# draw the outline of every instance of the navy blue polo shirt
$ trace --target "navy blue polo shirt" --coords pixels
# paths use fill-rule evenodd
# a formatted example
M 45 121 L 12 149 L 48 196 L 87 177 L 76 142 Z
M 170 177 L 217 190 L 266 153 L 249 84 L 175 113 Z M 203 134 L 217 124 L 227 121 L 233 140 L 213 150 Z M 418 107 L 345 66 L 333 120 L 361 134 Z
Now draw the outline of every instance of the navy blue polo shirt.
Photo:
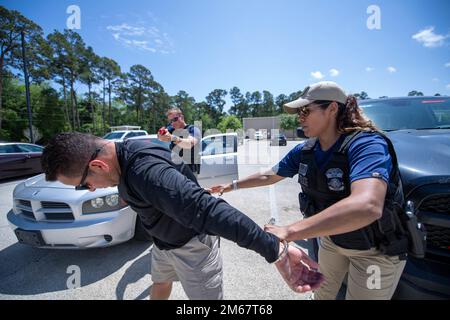
M 360 179 L 378 177 L 389 183 L 389 176 L 392 170 L 392 162 L 387 143 L 384 138 L 379 135 L 367 132 L 363 133 L 352 142 L 348 150 L 348 158 L 350 170 L 350 183 Z M 294 177 L 298 172 L 301 159 L 301 151 L 305 141 L 296 146 L 276 165 L 271 169 L 278 175 L 284 177 Z M 332 147 L 325 151 L 321 149 L 319 141 L 317 141 L 313 149 L 316 163 L 320 169 L 324 167 L 331 158 L 333 152 L 338 150 L 346 136 L 344 133 Z

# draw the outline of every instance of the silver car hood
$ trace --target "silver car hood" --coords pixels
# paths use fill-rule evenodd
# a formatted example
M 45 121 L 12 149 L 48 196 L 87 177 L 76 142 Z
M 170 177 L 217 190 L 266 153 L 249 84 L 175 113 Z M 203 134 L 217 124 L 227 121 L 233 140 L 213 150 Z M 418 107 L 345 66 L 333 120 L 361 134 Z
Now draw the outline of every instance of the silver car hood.
M 46 188 L 67 189 L 74 189 L 74 187 L 72 186 L 67 185 L 60 183 L 62 182 L 54 181 L 55 182 L 47 181 L 45 179 L 45 174 L 41 174 L 28 179 L 24 182 L 24 183 L 26 187 L 42 188 Z
M 117 187 L 99 188 L 92 192 L 88 190 L 77 191 L 73 186 L 69 186 L 58 182 L 49 182 L 45 180 L 45 174 L 40 174 L 18 184 L 13 191 L 13 197 L 17 199 L 62 202 L 69 203 L 75 205 L 79 205 L 83 202 L 97 197 L 101 197 L 113 194 L 118 193 Z

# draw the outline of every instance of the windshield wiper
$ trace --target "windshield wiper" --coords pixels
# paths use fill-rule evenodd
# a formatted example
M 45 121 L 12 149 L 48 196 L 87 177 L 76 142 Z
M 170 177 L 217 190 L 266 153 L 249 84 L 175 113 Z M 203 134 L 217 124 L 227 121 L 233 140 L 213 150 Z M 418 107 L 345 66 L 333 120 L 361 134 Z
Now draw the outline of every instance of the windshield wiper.
M 440 129 L 450 129 L 450 125 L 445 125 L 443 126 L 430 127 L 422 128 L 416 128 L 416 130 L 425 130 Z

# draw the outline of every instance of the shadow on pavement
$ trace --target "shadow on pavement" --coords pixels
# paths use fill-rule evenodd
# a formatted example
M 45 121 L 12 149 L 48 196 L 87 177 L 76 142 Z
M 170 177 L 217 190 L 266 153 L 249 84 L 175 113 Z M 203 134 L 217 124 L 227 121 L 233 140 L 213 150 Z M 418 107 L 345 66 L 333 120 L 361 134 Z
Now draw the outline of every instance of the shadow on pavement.
M 74 265 L 80 267 L 81 277 L 81 287 L 86 286 L 105 278 L 119 270 L 128 262 L 134 259 L 150 248 L 152 243 L 132 240 L 113 247 L 82 250 L 60 250 L 38 249 L 16 243 L 0 251 L 0 294 L 17 295 L 31 295 L 66 290 L 69 277 L 73 276 L 73 272 L 67 273 L 68 267 Z M 150 252 L 134 262 L 125 272 L 116 289 L 117 298 L 121 299 L 128 284 L 144 276 L 150 272 Z
M 147 274 L 151 274 L 151 249 L 147 254 L 134 261 L 131 266 L 129 266 L 124 274 L 120 280 L 116 288 L 116 299 L 123 300 L 128 285 L 134 283 L 138 281 Z M 149 297 L 151 285 L 140 293 L 134 300 L 141 300 Z

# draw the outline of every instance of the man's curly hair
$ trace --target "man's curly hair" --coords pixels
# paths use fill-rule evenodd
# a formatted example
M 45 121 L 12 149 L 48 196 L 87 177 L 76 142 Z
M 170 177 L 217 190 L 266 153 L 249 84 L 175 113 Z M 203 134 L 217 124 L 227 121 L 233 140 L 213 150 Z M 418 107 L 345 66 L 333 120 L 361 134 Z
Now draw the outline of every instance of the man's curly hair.
M 76 132 L 72 132 L 68 133 L 61 133 L 53 137 L 44 148 L 41 160 L 41 164 L 47 181 L 56 181 L 58 175 L 62 174 L 68 177 L 75 177 L 81 175 L 91 156 L 97 147 L 101 139 L 95 136 L 88 134 L 84 134 Z

